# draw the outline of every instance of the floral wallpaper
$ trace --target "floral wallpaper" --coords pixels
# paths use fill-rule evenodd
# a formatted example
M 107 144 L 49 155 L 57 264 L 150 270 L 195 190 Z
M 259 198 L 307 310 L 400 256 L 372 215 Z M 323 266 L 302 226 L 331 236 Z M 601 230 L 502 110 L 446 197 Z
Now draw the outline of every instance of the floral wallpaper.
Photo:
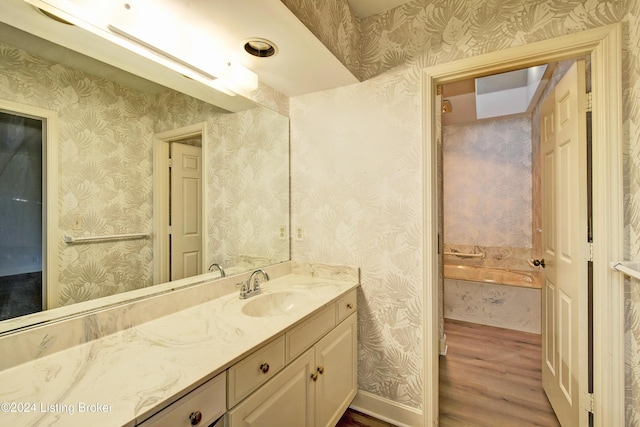
M 444 242 L 452 244 L 515 247 L 531 247 L 531 224 L 532 220 L 531 189 L 532 174 L 531 165 L 531 121 L 529 116 L 518 116 L 458 125 L 443 125 L 444 190 L 443 194 L 444 210 Z
M 209 202 L 208 217 L 212 219 L 209 223 L 209 254 L 212 263 L 222 259 L 222 265 L 235 266 L 243 271 L 289 259 L 289 131 L 288 118 L 265 108 L 256 108 L 233 114 L 226 114 L 209 121 L 209 131 L 215 148 L 208 153 L 208 163 L 213 166 L 206 172 L 209 185 Z M 279 228 L 284 228 L 284 236 L 279 237 Z
M 288 241 L 278 239 L 279 227 L 288 225 L 288 119 L 267 109 L 255 108 L 239 113 L 232 113 L 168 89 L 159 93 L 144 93 L 98 77 L 53 63 L 12 47 L 0 44 L 0 98 L 57 111 L 59 115 L 59 287 L 58 304 L 65 305 L 153 285 L 153 242 L 151 238 L 86 244 L 66 244 L 62 236 L 107 235 L 125 233 L 152 232 L 153 206 L 152 185 L 153 163 L 152 156 L 153 134 L 206 120 L 214 149 L 207 153 L 211 167 L 207 172 L 209 191 L 208 215 L 219 232 L 210 239 L 211 261 L 227 267 L 246 268 L 265 261 L 271 262 L 289 260 Z M 288 110 L 288 104 L 266 94 L 276 104 Z M 241 194 L 245 198 L 246 212 L 237 203 Z M 229 248 L 218 239 L 233 238 Z
M 423 254 L 421 158 L 420 100 L 403 87 L 390 85 L 386 79 L 377 79 L 341 88 L 292 98 L 290 102 L 291 131 L 292 193 L 292 228 L 303 227 L 305 236 L 303 241 L 292 239 L 292 259 L 301 262 L 356 265 L 361 269 L 361 289 L 358 305 L 358 333 L 359 389 L 408 406 L 419 408 L 422 401 L 422 361 L 423 353 L 422 312 Z M 417 81 L 412 89 L 418 94 Z
M 59 168 L 59 286 L 58 305 L 64 305 L 151 285 L 152 250 L 150 241 L 145 239 L 86 245 L 68 245 L 62 240 L 62 236 L 102 235 L 150 231 L 152 212 L 151 180 L 152 176 L 151 139 L 153 132 L 153 95 L 129 90 L 119 85 L 52 63 L 5 45 L 0 45 L 2 77 L 0 96 L 5 99 L 58 111 L 60 124 L 58 143 Z
M 293 260 L 359 265 L 361 269 L 361 309 L 359 313 L 359 389 L 421 410 L 423 385 L 420 379 L 422 360 L 422 267 L 423 211 L 421 195 L 422 164 L 421 69 L 432 65 L 550 38 L 617 22 L 623 22 L 624 40 L 623 65 L 624 105 L 624 133 L 629 145 L 624 167 L 628 239 L 628 259 L 640 259 L 640 223 L 637 204 L 640 199 L 640 73 L 640 4 L 629 0 L 415 0 L 384 13 L 360 20 L 360 76 L 368 80 L 355 85 L 292 98 L 290 104 L 292 147 L 292 225 L 305 227 L 305 241 L 292 241 Z M 628 285 L 626 308 L 627 425 L 640 425 L 640 285 Z

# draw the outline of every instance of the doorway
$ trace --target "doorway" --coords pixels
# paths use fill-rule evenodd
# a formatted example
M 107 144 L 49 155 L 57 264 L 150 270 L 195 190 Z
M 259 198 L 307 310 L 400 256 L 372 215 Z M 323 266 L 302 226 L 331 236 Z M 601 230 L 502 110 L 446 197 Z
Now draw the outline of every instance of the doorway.
M 484 412 L 500 424 L 514 420 L 523 426 L 530 422 L 558 426 L 550 402 L 564 425 L 577 425 L 579 395 L 588 393 L 587 350 L 588 318 L 587 257 L 574 255 L 588 248 L 587 225 L 587 173 L 586 102 L 577 102 L 586 97 L 591 85 L 585 84 L 587 57 L 489 76 L 443 86 L 443 100 L 442 165 L 443 188 L 441 202 L 444 209 L 442 232 L 444 285 L 440 284 L 444 298 L 444 329 L 448 351 L 441 361 L 440 421 L 474 418 Z M 556 278 L 558 265 L 572 270 Z M 553 138 L 555 127 L 563 130 L 563 138 Z M 565 322 L 571 320 L 574 329 L 567 332 Z M 471 332 L 485 337 L 481 341 L 470 336 Z M 503 374 L 486 376 L 491 369 Z M 459 375 L 459 366 L 469 377 Z M 568 384 L 566 378 L 581 378 Z M 569 109 L 566 99 L 574 99 Z
M 556 72 L 556 64 L 549 64 L 448 84 L 442 87 L 443 104 L 441 142 L 439 147 L 442 166 L 439 175 L 443 182 L 439 202 L 442 212 L 440 222 L 443 274 L 449 286 L 444 287 L 444 313 L 447 318 L 540 334 L 540 283 L 537 276 L 542 267 L 531 265 L 533 258 L 540 258 L 541 248 L 540 243 L 541 223 L 539 143 L 539 101 L 572 61 L 566 61 Z
M 609 274 L 609 261 L 622 257 L 623 226 L 622 221 L 622 187 L 621 176 L 622 140 L 620 106 L 621 102 L 621 32 L 620 25 L 613 25 L 571 35 L 444 64 L 425 69 L 423 75 L 425 123 L 425 219 L 425 303 L 424 312 L 433 314 L 425 316 L 426 345 L 425 354 L 426 391 L 425 396 L 425 425 L 438 425 L 438 383 L 427 378 L 438 378 L 439 350 L 438 312 L 440 291 L 438 285 L 439 247 L 437 226 L 436 121 L 438 109 L 436 87 L 440 85 L 477 76 L 483 76 L 590 54 L 592 63 L 593 99 L 593 222 L 594 244 L 593 256 L 594 300 L 594 385 L 594 425 L 620 425 L 624 417 L 623 325 L 622 320 L 623 291 L 622 277 Z
M 11 318 L 59 306 L 57 285 L 58 263 L 58 148 L 57 140 L 58 114 L 53 111 L 0 99 L 0 115 L 3 121 L 2 159 L 0 165 L 2 172 L 2 222 L 5 229 L 2 233 L 4 239 L 2 245 L 9 244 L 9 248 L 2 266 L 4 279 L 3 288 L 5 292 L 1 318 Z M 17 187 L 24 190 L 16 194 Z M 11 290 L 17 287 L 17 294 Z
M 206 122 L 155 134 L 153 154 L 154 181 L 154 283 L 162 283 L 204 273 L 208 244 L 207 234 L 207 215 L 203 214 L 207 204 L 207 198 L 205 180 L 208 140 Z

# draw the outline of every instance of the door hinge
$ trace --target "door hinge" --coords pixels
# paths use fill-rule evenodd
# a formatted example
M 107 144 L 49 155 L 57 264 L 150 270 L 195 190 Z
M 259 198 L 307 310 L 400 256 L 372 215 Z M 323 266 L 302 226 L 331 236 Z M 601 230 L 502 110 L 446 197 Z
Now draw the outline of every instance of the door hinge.
M 587 92 L 586 95 L 586 110 L 587 112 L 591 112 L 592 110 L 592 92 Z
M 170 237 L 172 234 L 172 228 L 170 225 L 168 228 L 168 233 Z
M 589 242 L 589 250 L 588 261 L 590 262 L 594 262 L 594 261 L 593 242 Z
M 170 169 L 172 166 L 172 162 L 173 164 L 172 160 L 174 159 L 170 158 L 168 160 L 168 165 Z
M 592 393 L 588 393 L 588 397 L 589 401 L 588 406 L 589 404 L 589 412 L 593 414 L 594 413 L 595 405 L 594 398 L 594 394 Z

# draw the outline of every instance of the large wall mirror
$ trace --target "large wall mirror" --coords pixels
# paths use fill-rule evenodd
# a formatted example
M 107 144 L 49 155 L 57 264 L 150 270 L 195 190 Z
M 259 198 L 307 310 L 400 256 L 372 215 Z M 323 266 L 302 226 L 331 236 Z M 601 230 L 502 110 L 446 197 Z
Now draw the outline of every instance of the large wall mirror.
M 227 275 L 241 273 L 289 260 L 289 118 L 237 96 L 235 104 L 244 106 L 231 111 L 104 64 L 0 22 L 0 318 L 5 324 L 34 311 L 46 310 L 146 288 L 171 280 L 203 274 L 220 274 L 217 266 L 207 273 L 214 263 L 223 268 Z M 51 284 L 43 273 L 47 234 L 56 236 Z M 176 233 L 187 235 L 202 234 L 200 242 L 177 243 Z M 47 198 L 46 186 L 55 179 L 57 199 Z M 50 122 L 40 120 L 38 111 L 54 112 Z M 54 131 L 56 147 L 48 146 L 47 133 Z M 189 170 L 174 174 L 178 166 Z M 44 219 L 53 203 L 53 214 Z M 55 157 L 55 166 L 46 164 Z

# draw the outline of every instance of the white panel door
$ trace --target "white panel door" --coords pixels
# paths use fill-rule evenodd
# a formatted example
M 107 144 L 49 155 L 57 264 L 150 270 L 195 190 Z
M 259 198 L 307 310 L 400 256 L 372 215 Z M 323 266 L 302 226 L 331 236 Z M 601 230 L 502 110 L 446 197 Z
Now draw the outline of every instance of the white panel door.
M 587 268 L 588 252 L 587 229 L 587 161 L 585 69 L 584 61 L 577 61 L 568 71 L 556 87 L 554 92 L 543 102 L 541 118 L 541 136 L 543 211 L 543 253 L 546 264 L 542 300 L 543 323 L 542 328 L 542 371 L 543 387 L 562 427 L 586 425 L 587 417 L 586 407 L 588 350 L 587 343 Z
M 201 147 L 172 143 L 171 194 L 171 280 L 175 280 L 196 275 L 203 273 L 203 249 L 202 192 Z

